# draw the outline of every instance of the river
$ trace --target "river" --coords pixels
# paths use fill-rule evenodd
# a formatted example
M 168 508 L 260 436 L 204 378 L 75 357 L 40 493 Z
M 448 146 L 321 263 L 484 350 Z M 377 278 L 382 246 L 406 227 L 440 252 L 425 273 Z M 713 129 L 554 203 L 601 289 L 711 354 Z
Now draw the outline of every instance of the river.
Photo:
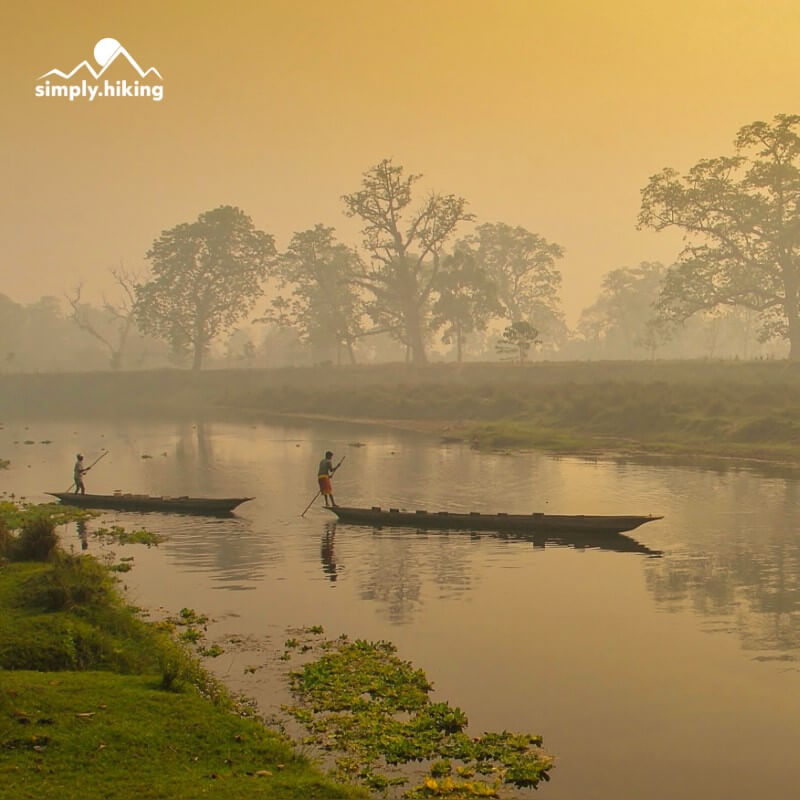
M 87 491 L 254 497 L 231 517 L 221 519 L 158 514 L 107 514 L 101 522 L 148 528 L 169 537 L 159 547 L 127 546 L 136 566 L 122 578 L 131 601 L 158 614 L 190 607 L 213 618 L 209 636 L 240 641 L 210 664 L 233 688 L 250 693 L 267 713 L 278 697 L 266 663 L 274 669 L 289 627 L 322 625 L 328 635 L 390 640 L 434 682 L 436 697 L 464 709 L 472 732 L 510 730 L 540 733 L 557 762 L 550 781 L 535 793 L 545 800 L 713 800 L 794 798 L 800 775 L 796 747 L 800 739 L 800 483 L 796 474 L 737 468 L 708 468 L 555 458 L 533 453 L 484 454 L 414 434 L 346 424 L 251 422 L 170 422 L 126 419 L 65 422 L 6 420 L 0 430 L 0 456 L 12 462 L 0 475 L 0 489 L 36 501 L 48 500 L 43 491 L 66 491 L 76 451 L 90 462 L 106 448 L 110 452 L 87 476 Z M 326 448 L 347 459 L 333 481 L 338 503 L 433 510 L 665 515 L 612 546 L 580 547 L 568 540 L 544 541 L 510 535 L 363 528 L 334 523 L 317 501 L 304 518 L 299 515 L 314 495 L 316 466 Z M 74 525 L 63 533 L 66 545 L 81 550 Z M 90 536 L 88 549 L 102 555 L 102 547 Z

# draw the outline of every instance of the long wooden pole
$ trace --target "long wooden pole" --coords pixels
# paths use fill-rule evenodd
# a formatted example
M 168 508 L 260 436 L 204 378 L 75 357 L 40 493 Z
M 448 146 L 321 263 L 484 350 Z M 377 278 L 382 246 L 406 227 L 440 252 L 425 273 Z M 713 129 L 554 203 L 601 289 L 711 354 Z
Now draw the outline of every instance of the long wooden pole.
M 106 455 L 110 452 L 106 449 L 98 458 L 93 461 L 91 465 L 90 465 L 83 471 L 87 472 L 96 464 Z M 65 493 L 70 492 L 75 485 L 75 482 L 73 481 L 68 488 Z

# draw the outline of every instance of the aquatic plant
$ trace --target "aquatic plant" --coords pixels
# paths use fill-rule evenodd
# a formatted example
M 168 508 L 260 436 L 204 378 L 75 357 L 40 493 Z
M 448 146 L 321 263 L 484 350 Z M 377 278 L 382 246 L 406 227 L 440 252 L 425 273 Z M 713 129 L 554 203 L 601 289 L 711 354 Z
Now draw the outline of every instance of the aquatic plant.
M 131 544 L 144 544 L 148 547 L 153 545 L 157 545 L 164 540 L 164 536 L 142 529 L 132 531 L 128 531 L 123 527 L 118 525 L 114 525 L 109 528 L 102 527 L 92 532 L 94 536 L 102 540 L 112 541 L 120 545 Z
M 289 672 L 289 685 L 296 703 L 283 709 L 309 732 L 305 742 L 335 755 L 333 772 L 336 777 L 360 783 L 375 791 L 386 792 L 409 781 L 408 764 L 426 763 L 428 773 L 419 784 L 405 792 L 404 798 L 446 797 L 450 798 L 499 797 L 503 786 L 534 787 L 548 778 L 554 760 L 541 751 L 542 737 L 532 734 L 503 732 L 474 737 L 467 734 L 468 720 L 464 711 L 445 702 L 431 702 L 429 695 L 433 687 L 423 671 L 397 657 L 395 647 L 389 642 L 350 641 L 346 636 L 333 640 L 313 639 L 319 635 L 307 629 L 292 636 L 292 652 L 286 651 L 283 657 L 299 657 L 303 649 L 297 645 L 308 641 L 311 660 Z M 488 780 L 474 780 L 476 772 Z

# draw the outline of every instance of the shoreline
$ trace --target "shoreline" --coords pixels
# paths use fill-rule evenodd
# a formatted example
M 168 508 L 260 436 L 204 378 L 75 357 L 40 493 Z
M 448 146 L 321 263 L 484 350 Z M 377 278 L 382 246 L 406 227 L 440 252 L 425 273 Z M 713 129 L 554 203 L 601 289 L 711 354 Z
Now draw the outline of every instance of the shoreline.
M 649 447 L 644 442 L 630 449 L 623 447 L 548 447 L 511 443 L 490 447 L 481 447 L 471 442 L 469 437 L 475 430 L 494 423 L 471 421 L 444 422 L 439 420 L 417 420 L 352 417 L 296 412 L 266 411 L 262 409 L 229 407 L 225 410 L 234 414 L 239 412 L 269 418 L 341 424 L 352 424 L 400 431 L 438 438 L 440 444 L 463 444 L 478 452 L 508 454 L 533 452 L 553 457 L 566 457 L 598 461 L 641 463 L 650 461 L 665 465 L 682 466 L 698 466 L 707 468 L 732 467 L 800 471 L 800 452 L 796 459 L 768 455 L 748 456 L 717 452 L 711 450 L 682 447 L 670 452 L 665 452 L 662 444 L 655 442 Z

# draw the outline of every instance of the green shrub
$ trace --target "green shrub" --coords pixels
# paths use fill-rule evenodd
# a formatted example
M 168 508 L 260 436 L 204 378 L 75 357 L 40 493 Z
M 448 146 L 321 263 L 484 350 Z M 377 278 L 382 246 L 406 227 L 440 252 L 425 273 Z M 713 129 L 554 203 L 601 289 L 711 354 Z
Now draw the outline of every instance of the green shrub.
M 47 561 L 53 553 L 58 543 L 58 539 L 55 529 L 55 522 L 43 516 L 26 520 L 21 527 L 21 531 L 12 549 L 12 555 L 15 560 L 26 561 Z
M 93 605 L 110 599 L 111 591 L 111 581 L 105 568 L 93 558 L 58 551 L 52 555 L 53 569 L 35 579 L 35 586 L 31 587 L 31 597 L 34 603 L 49 611 L 59 611 L 82 606 Z
M 15 538 L 9 530 L 3 518 L 0 516 L 0 559 L 9 558 Z

